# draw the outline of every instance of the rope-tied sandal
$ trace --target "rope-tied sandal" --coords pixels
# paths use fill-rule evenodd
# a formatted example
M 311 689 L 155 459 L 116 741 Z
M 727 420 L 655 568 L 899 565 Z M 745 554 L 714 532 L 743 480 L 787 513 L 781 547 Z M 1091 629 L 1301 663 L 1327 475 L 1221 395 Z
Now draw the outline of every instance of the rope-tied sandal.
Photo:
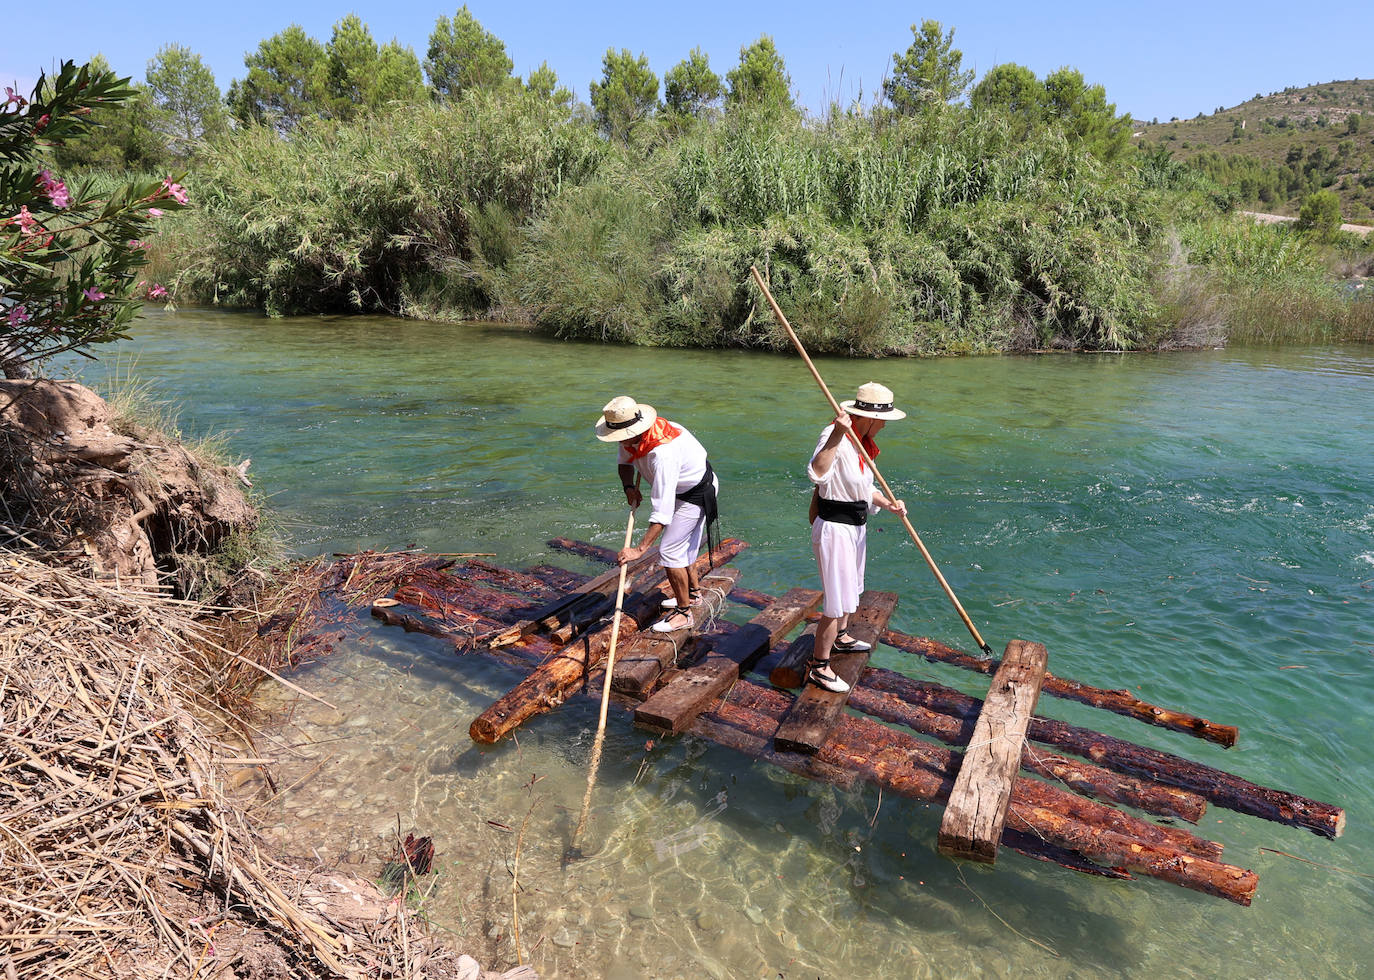
M 831 667 L 830 659 L 811 659 L 806 680 L 826 691 L 833 693 L 846 693 L 852 689 L 850 685 L 836 674 Z
M 691 589 L 689 592 L 689 605 L 693 607 L 698 606 L 702 600 L 702 595 L 700 589 Z M 661 601 L 660 608 L 665 609 L 675 609 L 679 606 L 676 596 L 668 596 Z
M 673 610 L 661 620 L 651 625 L 650 630 L 657 633 L 670 633 L 685 629 L 693 628 L 694 622 L 691 613 L 678 610 Z M 677 625 L 673 625 L 674 621 L 680 621 Z
M 835 640 L 832 649 L 844 652 L 866 652 L 871 651 L 872 645 L 866 642 L 853 637 L 846 633 Z

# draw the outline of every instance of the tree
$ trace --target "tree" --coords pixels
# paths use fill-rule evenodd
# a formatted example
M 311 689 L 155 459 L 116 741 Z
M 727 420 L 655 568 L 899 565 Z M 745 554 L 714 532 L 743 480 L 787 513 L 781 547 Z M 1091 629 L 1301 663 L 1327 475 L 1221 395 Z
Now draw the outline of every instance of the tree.
M 226 100 L 234 117 L 244 123 L 256 122 L 272 125 L 282 132 L 290 131 L 305 117 L 327 111 L 327 70 L 324 45 L 306 34 L 303 28 L 294 24 L 260 43 L 258 51 L 244 56 L 248 75 L 242 81 L 234 80 Z
M 179 44 L 163 46 L 148 63 L 145 76 L 152 104 L 158 111 L 162 130 L 167 134 L 169 148 L 178 156 L 185 156 L 205 138 L 223 130 L 224 118 L 220 92 L 211 71 L 203 62 L 200 55 Z
M 129 97 L 122 101 L 104 101 L 93 106 L 90 118 L 93 127 L 79 139 L 60 141 L 52 147 L 53 160 L 62 170 L 87 169 L 158 171 L 163 168 L 168 154 L 165 137 L 154 125 L 155 110 L 146 87 L 131 83 Z M 113 74 L 104 56 L 96 54 L 87 65 L 90 78 Z
M 359 110 L 368 106 L 378 60 L 378 47 L 366 24 L 355 14 L 351 13 L 334 25 L 331 38 L 325 48 L 325 74 L 330 114 L 336 118 L 351 119 Z
M 1130 146 L 1130 116 L 1117 117 L 1115 105 L 1106 101 L 1105 90 L 1102 85 L 1087 86 L 1081 72 L 1064 66 L 1044 79 L 1048 114 L 1061 121 L 1070 138 L 1082 144 L 1091 152 L 1103 159 L 1110 160 L 1117 158 Z
M 642 53 L 636 59 L 627 48 L 617 53 L 612 49 L 608 49 L 603 59 L 603 77 L 600 83 L 592 82 L 590 86 L 590 99 L 597 124 L 608 136 L 626 141 L 634 126 L 651 115 L 657 103 L 659 80 L 649 67 L 647 56 Z
M 98 125 L 96 109 L 125 101 L 134 95 L 129 80 L 66 61 L 54 77 L 41 76 L 29 100 L 7 88 L 7 100 L 0 105 L 0 365 L 7 377 L 23 377 L 29 364 L 69 350 L 86 353 L 91 346 L 121 338 L 144 298 L 165 298 L 165 289 L 138 281 L 138 270 L 147 263 L 145 243 L 162 211 L 179 209 L 187 201 L 185 190 L 170 177 L 160 181 L 136 181 L 97 197 L 89 180 L 71 188 L 42 165 L 47 148 L 84 138 Z
M 371 90 L 370 107 L 376 109 L 390 102 L 417 103 L 425 97 L 425 85 L 420 61 L 412 48 L 402 45 L 395 38 L 379 49 L 375 79 Z
M 526 91 L 566 109 L 570 108 L 574 98 L 573 91 L 560 84 L 556 73 L 545 60 L 538 68 L 530 72 L 525 84 Z
M 904 54 L 893 53 L 893 75 L 882 83 L 884 94 L 899 114 L 910 115 L 932 106 L 948 104 L 961 98 L 974 78 L 974 72 L 961 70 L 962 52 L 952 47 L 954 29 L 942 35 L 940 22 L 927 19 L 918 27 L 912 24 L 913 42 Z
M 665 108 L 674 115 L 701 118 L 720 100 L 724 90 L 721 78 L 710 68 L 708 56 L 698 47 L 691 50 L 688 58 L 678 63 L 664 77 L 664 96 Z
M 464 4 L 451 20 L 445 16 L 440 16 L 431 35 L 424 67 L 432 91 L 439 100 L 454 100 L 469 88 L 501 88 L 512 82 L 513 61 L 507 55 L 504 42 L 483 28 Z
M 739 65 L 726 76 L 728 88 L 725 99 L 728 108 L 735 109 L 747 106 L 760 107 L 769 111 L 791 111 L 795 108 L 791 88 L 791 81 L 782 58 L 770 36 L 763 35 L 751 45 L 741 47 Z
M 1339 230 L 1342 222 L 1339 198 L 1335 191 L 1324 189 L 1308 195 L 1302 203 L 1296 225 L 1299 229 L 1307 232 L 1322 240 L 1331 240 Z
M 1013 63 L 1007 63 L 991 68 L 971 91 L 970 102 L 975 109 L 987 111 L 998 111 L 1026 123 L 1028 128 L 1043 121 L 1048 101 L 1048 94 L 1044 85 L 1029 68 Z

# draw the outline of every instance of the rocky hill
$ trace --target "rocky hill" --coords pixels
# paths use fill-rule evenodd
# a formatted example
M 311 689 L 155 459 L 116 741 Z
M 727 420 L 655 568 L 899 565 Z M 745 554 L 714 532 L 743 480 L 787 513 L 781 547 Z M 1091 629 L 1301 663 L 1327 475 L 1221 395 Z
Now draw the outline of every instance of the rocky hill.
M 1374 218 L 1374 80 L 1355 79 L 1291 88 L 1265 95 L 1188 120 L 1136 120 L 1133 129 L 1137 143 L 1146 148 L 1166 147 L 1175 159 L 1195 163 L 1235 193 L 1237 205 L 1280 214 L 1296 214 L 1305 195 L 1327 186 L 1340 196 L 1344 220 L 1368 225 Z

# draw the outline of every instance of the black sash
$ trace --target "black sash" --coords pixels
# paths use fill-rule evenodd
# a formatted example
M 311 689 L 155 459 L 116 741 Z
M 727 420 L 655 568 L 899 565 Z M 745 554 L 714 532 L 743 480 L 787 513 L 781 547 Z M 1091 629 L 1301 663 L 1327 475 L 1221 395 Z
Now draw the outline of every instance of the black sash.
M 823 520 L 834 523 L 840 523 L 856 526 L 864 526 L 867 520 L 868 512 L 868 505 L 862 501 L 841 501 L 818 497 L 818 516 Z
M 708 459 L 704 476 L 698 484 L 676 495 L 677 500 L 693 504 L 702 509 L 707 531 L 708 551 L 708 560 L 711 568 L 714 568 L 714 552 L 720 545 L 718 518 L 718 508 L 717 493 L 714 480 L 714 472 Z

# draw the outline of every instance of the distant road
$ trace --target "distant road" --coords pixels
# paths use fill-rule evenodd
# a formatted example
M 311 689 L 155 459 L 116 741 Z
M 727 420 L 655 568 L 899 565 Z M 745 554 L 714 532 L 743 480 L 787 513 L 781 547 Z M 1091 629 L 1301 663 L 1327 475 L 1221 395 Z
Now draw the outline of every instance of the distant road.
M 1294 222 L 1297 218 L 1272 214 L 1243 211 L 1239 213 L 1255 218 L 1257 222 L 1266 224 Z M 1374 227 L 1351 224 L 1342 224 L 1339 230 L 1367 236 L 1370 232 L 1374 231 Z

